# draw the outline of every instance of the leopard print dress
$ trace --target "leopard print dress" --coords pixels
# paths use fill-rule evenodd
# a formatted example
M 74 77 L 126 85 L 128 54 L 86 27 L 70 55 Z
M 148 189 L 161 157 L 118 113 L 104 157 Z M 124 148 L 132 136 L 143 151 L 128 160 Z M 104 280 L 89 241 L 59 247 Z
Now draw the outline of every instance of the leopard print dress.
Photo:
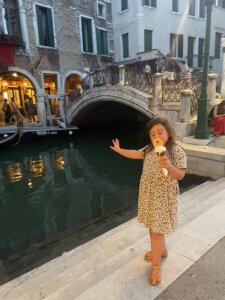
M 177 225 L 178 213 L 178 208 L 179 186 L 177 180 L 172 179 L 170 175 L 165 176 L 159 163 L 159 159 L 156 153 L 152 150 L 145 155 L 144 160 L 143 169 L 140 181 L 138 205 L 138 221 L 151 229 L 155 233 L 167 234 L 175 230 Z M 174 166 L 178 168 L 186 168 L 187 159 L 183 149 L 177 145 L 173 145 L 170 150 L 166 150 L 166 154 Z

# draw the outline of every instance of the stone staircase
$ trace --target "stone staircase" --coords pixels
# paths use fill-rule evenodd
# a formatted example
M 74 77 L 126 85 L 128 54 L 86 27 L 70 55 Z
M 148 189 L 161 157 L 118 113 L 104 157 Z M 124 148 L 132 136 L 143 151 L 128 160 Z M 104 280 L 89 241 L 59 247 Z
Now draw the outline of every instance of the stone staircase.
M 172 234 L 167 237 L 167 244 L 169 251 L 169 257 L 162 260 L 162 282 L 158 287 L 152 287 L 147 280 L 150 271 L 149 264 L 143 258 L 145 251 L 149 249 L 149 242 L 148 231 L 142 225 L 137 223 L 136 218 L 129 221 L 80 246 L 45 264 L 5 284 L 0 287 L 0 299 L 9 300 L 35 300 L 39 299 L 54 300 L 70 300 L 74 299 L 85 300 L 121 300 L 154 299 L 222 238 L 225 236 L 225 220 L 224 216 L 225 206 L 225 177 L 215 181 L 208 181 L 182 194 L 180 198 L 180 220 L 178 229 Z

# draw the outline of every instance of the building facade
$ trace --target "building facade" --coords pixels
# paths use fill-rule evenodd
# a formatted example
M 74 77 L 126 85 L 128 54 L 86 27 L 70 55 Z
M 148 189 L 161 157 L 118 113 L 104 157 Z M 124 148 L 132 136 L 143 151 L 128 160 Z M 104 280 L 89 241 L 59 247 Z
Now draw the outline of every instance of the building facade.
M 185 59 L 191 68 L 202 68 L 203 61 L 206 25 L 206 13 L 205 0 L 143 0 L 114 0 L 112 3 L 112 9 L 114 36 L 114 53 L 116 62 L 125 62 L 130 60 L 137 59 L 139 55 L 143 56 L 147 53 L 154 49 L 158 49 L 163 54 L 171 53 L 172 57 Z M 222 74 L 222 61 L 223 57 L 222 53 L 221 40 L 225 33 L 225 0 L 216 0 L 213 6 L 211 27 L 210 60 L 210 71 L 217 73 L 220 81 Z
M 29 0 L 0 0 L 0 109 L 5 97 L 9 102 L 13 96 L 21 111 L 26 117 L 26 99 L 31 98 L 36 105 L 39 122 L 45 126 L 51 118 L 55 116 L 64 117 L 64 103 L 65 95 L 69 95 L 74 98 L 82 91 L 82 80 L 87 72 L 102 68 L 112 63 L 113 51 L 113 41 L 111 11 L 111 5 L 110 0 L 93 1 L 83 0 L 39 0 L 35 1 Z

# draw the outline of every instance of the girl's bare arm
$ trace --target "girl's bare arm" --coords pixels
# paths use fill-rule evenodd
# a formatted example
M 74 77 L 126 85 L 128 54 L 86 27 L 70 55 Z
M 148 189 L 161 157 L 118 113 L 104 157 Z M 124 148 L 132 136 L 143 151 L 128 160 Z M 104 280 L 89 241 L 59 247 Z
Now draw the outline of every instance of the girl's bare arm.
M 143 159 L 143 154 L 142 156 L 141 151 L 135 150 L 124 149 L 120 148 L 120 143 L 118 139 L 114 139 L 116 140 L 112 140 L 113 146 L 110 146 L 111 149 L 121 155 L 127 158 L 134 159 Z
M 166 156 L 161 156 L 160 159 L 160 163 L 161 167 L 165 168 L 169 171 L 168 172 L 172 178 L 177 180 L 181 180 L 183 179 L 185 175 L 186 169 L 183 169 L 175 167 Z

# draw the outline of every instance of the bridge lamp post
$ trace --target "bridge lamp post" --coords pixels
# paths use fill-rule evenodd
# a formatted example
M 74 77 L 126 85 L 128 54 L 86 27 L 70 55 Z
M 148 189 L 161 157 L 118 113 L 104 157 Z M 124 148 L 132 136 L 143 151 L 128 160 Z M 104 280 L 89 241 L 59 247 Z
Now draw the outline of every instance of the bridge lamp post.
M 210 41 L 211 23 L 211 19 L 212 7 L 215 1 L 216 0 L 206 0 L 206 10 L 207 14 L 206 19 L 206 31 L 205 38 L 204 57 L 204 61 L 202 79 L 202 86 L 201 90 L 200 97 L 198 100 L 198 108 L 197 121 L 197 125 L 195 133 L 195 138 L 198 139 L 207 139 L 208 137 L 208 113 L 207 104 L 209 100 L 208 97 L 207 87 L 208 83 L 208 77 L 209 61 Z

